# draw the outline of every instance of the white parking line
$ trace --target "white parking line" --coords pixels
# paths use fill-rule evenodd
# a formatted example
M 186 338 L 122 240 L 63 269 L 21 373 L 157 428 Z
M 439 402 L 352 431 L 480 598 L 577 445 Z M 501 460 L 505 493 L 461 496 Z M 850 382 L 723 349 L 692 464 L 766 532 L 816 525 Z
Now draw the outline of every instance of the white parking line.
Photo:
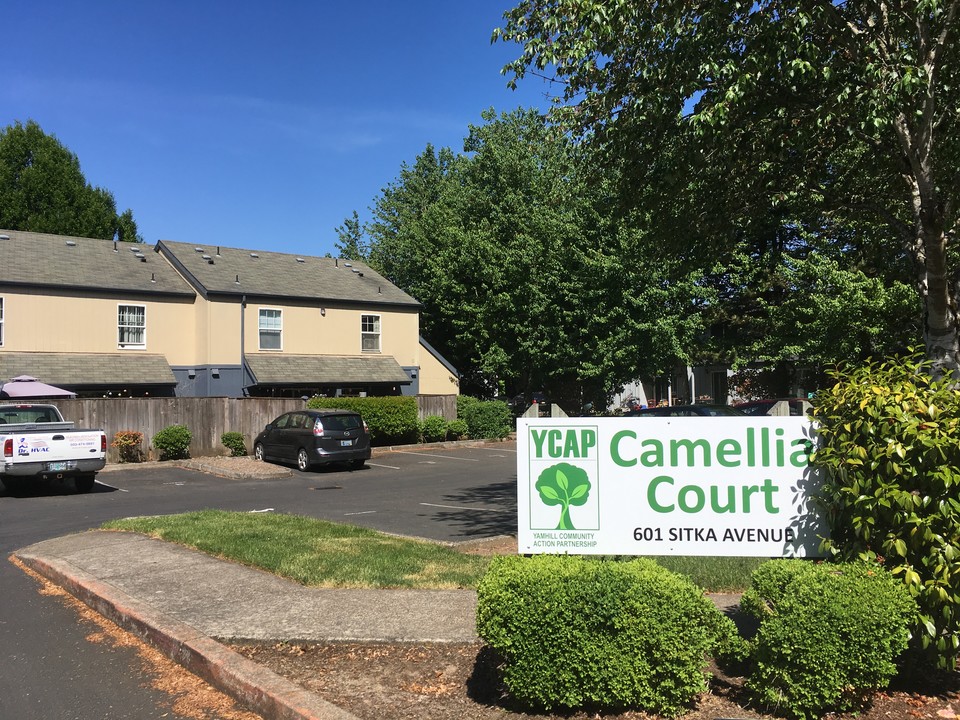
M 484 450 L 488 452 L 499 453 L 511 453 L 516 454 L 518 450 L 506 448 L 494 448 L 478 447 L 474 449 Z
M 454 506 L 421 502 L 420 505 L 424 506 L 448 509 L 473 511 L 486 512 L 508 512 L 508 510 L 497 508 L 464 507 L 460 506 Z
M 397 451 L 398 454 L 405 454 L 446 459 L 458 460 L 474 462 L 479 462 L 479 459 L 448 456 L 437 455 L 426 453 L 420 453 L 405 451 Z
M 386 465 L 382 464 L 374 463 L 368 461 L 367 464 L 368 465 L 375 467 L 379 467 L 398 470 L 402 468 L 399 467 Z
M 365 514 L 375 514 L 378 512 L 376 511 L 361 511 L 359 512 L 345 513 L 344 516 L 367 515 Z
M 126 492 L 130 492 L 129 490 L 110 485 L 101 481 L 102 480 L 96 480 L 94 483 L 99 484 L 117 491 Z

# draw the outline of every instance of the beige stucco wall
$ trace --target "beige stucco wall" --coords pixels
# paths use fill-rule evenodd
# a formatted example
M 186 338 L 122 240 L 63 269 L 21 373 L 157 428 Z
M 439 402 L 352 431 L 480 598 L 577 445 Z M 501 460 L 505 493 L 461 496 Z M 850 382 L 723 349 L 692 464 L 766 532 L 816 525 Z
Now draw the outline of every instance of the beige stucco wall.
M 361 315 L 380 315 L 381 349 L 380 354 L 393 356 L 401 366 L 417 366 L 419 359 L 419 315 L 416 309 L 407 310 L 387 309 L 353 309 L 325 306 L 323 314 L 318 306 L 307 307 L 274 303 L 249 303 L 246 308 L 244 345 L 247 353 L 270 352 L 297 355 L 327 354 L 332 355 L 361 355 Z M 282 351 L 261 350 L 259 346 L 259 312 L 261 308 L 282 310 Z M 235 335 L 234 345 L 239 345 L 239 338 Z M 238 323 L 234 321 L 233 326 L 239 331 Z
M 419 380 L 419 393 L 425 395 L 459 395 L 459 383 L 457 377 L 452 373 L 425 348 L 420 345 Z
M 44 295 L 19 292 L 0 291 L 4 306 L 3 351 L 110 353 L 123 352 L 133 354 L 140 352 L 162 354 L 174 366 L 240 364 L 241 307 L 239 302 L 208 301 L 199 296 L 192 300 L 128 298 L 123 300 L 85 297 L 75 293 Z M 416 309 L 360 309 L 326 306 L 322 315 L 319 307 L 248 302 L 243 314 L 245 351 L 250 354 L 270 351 L 260 351 L 258 325 L 260 307 L 282 309 L 282 354 L 304 354 L 361 355 L 361 315 L 373 314 L 380 315 L 381 355 L 393 356 L 402 367 L 419 367 L 419 393 L 431 395 L 458 394 L 457 378 L 419 343 L 419 316 Z M 119 304 L 143 305 L 146 310 L 146 347 L 141 349 L 119 349 L 117 339 L 117 318 Z
M 37 294 L 5 291 L 0 291 L 4 306 L 4 330 L 2 351 L 113 353 L 118 352 L 164 354 L 170 364 L 187 364 L 195 362 L 196 343 L 193 331 L 195 308 L 192 300 L 160 300 L 132 296 L 124 299 L 84 297 L 77 293 Z M 136 348 L 118 348 L 118 307 L 122 304 L 145 306 L 146 347 Z

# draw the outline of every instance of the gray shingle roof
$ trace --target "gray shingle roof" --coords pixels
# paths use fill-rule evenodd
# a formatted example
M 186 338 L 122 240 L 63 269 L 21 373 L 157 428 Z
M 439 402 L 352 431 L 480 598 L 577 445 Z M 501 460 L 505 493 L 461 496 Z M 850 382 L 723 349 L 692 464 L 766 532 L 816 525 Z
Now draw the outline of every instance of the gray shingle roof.
M 337 356 L 311 356 L 276 354 L 255 354 L 246 356 L 246 361 L 258 384 L 350 384 L 383 383 L 404 384 L 411 383 L 410 379 L 392 356 L 365 356 L 359 357 Z
M 157 249 L 179 267 L 202 294 L 252 295 L 296 299 L 403 305 L 419 308 L 419 303 L 364 263 L 356 261 L 209 245 L 200 245 L 164 240 L 158 243 Z
M 0 378 L 7 379 L 25 374 L 35 377 L 43 382 L 57 386 L 106 385 L 175 385 L 176 380 L 164 355 L 140 353 L 104 353 L 100 354 L 80 353 L 16 352 L 0 352 Z
M 106 240 L 27 232 L 0 229 L 0 248 L 0 284 L 8 284 L 90 289 L 153 294 L 160 293 L 191 297 L 196 295 L 189 286 L 163 258 L 159 257 L 146 244 L 120 243 Z

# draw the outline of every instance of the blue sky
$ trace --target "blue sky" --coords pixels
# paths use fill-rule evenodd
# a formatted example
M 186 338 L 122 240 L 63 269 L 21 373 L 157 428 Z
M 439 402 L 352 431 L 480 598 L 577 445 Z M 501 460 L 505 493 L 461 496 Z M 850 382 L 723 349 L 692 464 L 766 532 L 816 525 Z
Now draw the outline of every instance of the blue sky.
M 293 0 L 271 3 L 167 0 L 161 3 L 97 0 L 81 3 L 40 0 L 8 0 L 4 5 L 3 73 L 0 77 L 0 128 L 32 119 L 77 155 L 87 181 L 113 192 L 119 210 L 132 209 L 141 234 L 151 245 L 159 239 L 316 255 L 334 252 L 335 228 L 355 209 L 364 220 L 377 194 L 430 143 L 462 151 L 462 140 L 485 108 L 508 111 L 521 106 L 547 107 L 545 83 L 528 77 L 516 92 L 508 90 L 500 68 L 519 53 L 519 46 L 490 42 L 490 34 L 513 3 L 506 0 L 361 0 L 346 2 Z

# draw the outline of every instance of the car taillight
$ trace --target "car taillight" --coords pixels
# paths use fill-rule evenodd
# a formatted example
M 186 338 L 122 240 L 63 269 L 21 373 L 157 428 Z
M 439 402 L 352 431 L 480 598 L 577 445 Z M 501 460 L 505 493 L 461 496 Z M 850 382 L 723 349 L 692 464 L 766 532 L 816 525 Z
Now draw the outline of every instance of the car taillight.
M 106 438 L 105 434 L 102 434 L 101 437 L 101 444 L 100 442 L 101 448 L 100 446 L 101 452 L 102 452 L 106 453 L 107 449 L 107 445 Z
M 13 438 L 7 438 L 4 443 L 4 458 L 13 458 Z
M 317 437 L 322 437 L 324 434 L 324 429 L 321 420 L 318 419 L 315 424 L 313 430 L 313 435 Z

